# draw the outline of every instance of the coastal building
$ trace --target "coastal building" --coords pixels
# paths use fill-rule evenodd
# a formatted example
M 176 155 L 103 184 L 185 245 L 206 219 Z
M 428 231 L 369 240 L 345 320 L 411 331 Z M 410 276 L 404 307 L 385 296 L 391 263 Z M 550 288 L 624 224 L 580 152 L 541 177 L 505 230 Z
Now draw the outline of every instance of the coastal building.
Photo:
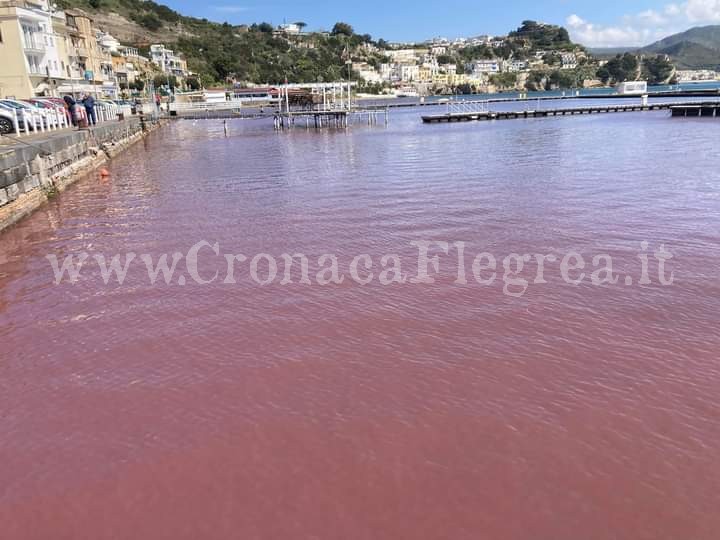
M 116 51 L 111 53 L 114 71 L 118 85 L 121 90 L 127 89 L 133 82 L 146 78 L 150 68 L 150 63 L 148 58 L 140 55 L 137 48 L 119 45 Z
M 629 81 L 620 83 L 616 86 L 616 90 L 618 94 L 626 95 L 630 94 L 635 95 L 647 94 L 647 81 Z
M 400 81 L 405 82 L 412 82 L 417 81 L 419 77 L 420 67 L 416 65 L 399 64 Z
M 399 72 L 398 65 L 393 63 L 384 63 L 380 65 L 380 76 L 383 81 L 390 82 L 396 82 L 400 80 L 400 76 Z
M 53 11 L 46 0 L 35 0 L 31 1 L 15 0 L 0 2 L 0 57 L 2 61 L 0 72 L 0 96 L 23 98 L 44 95 L 54 95 L 56 86 L 66 77 L 66 64 L 60 53 L 58 45 L 58 37 L 53 30 Z
M 466 65 L 466 71 L 467 71 L 473 74 L 477 74 L 498 73 L 502 71 L 502 60 L 493 59 L 491 60 L 477 60 Z
M 168 75 L 173 75 L 179 79 L 183 79 L 188 76 L 187 64 L 186 60 L 179 54 L 175 54 L 174 50 L 166 48 L 163 44 L 153 44 L 150 48 L 151 61 L 159 67 L 162 72 Z
M 528 66 L 527 62 L 523 60 L 513 60 L 507 63 L 507 71 L 514 72 L 521 72 L 527 70 Z
M 298 35 L 302 32 L 301 26 L 295 23 L 289 23 L 285 24 L 278 25 L 278 32 L 289 35 Z
M 720 77 L 720 76 L 716 71 L 710 70 L 678 70 L 676 73 L 677 81 L 681 83 L 694 82 L 717 81 Z
M 418 57 L 428 53 L 428 49 L 409 49 L 405 48 L 407 49 L 390 50 L 385 53 L 393 62 L 398 63 L 411 63 L 416 61 Z
M 374 83 L 379 83 L 383 81 L 381 74 L 372 66 L 365 62 L 353 62 L 352 66 L 352 70 L 357 73 L 364 81 Z
M 69 10 L 65 12 L 66 20 L 64 27 L 70 44 L 69 51 L 69 59 L 72 70 L 78 73 L 84 81 L 83 89 L 78 91 L 76 85 L 72 85 L 77 91 L 88 92 L 100 95 L 117 96 L 117 88 L 110 49 L 100 44 L 99 40 L 103 35 L 94 28 L 92 19 L 88 14 L 80 10 Z
M 578 61 L 576 55 L 572 53 L 563 53 L 561 56 L 561 69 L 575 69 L 578 65 Z

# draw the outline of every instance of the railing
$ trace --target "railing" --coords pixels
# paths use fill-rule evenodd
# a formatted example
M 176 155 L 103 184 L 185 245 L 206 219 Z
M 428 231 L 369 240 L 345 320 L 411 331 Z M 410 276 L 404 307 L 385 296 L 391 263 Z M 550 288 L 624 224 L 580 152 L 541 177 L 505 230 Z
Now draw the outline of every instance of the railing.
M 447 111 L 449 115 L 454 114 L 484 114 L 488 112 L 488 101 L 473 102 L 457 101 L 450 101 L 448 104 L 448 109 Z
M 27 135 L 33 133 L 40 133 L 73 128 L 69 111 L 62 106 L 50 108 L 35 108 L 7 109 L 12 115 L 13 130 L 16 135 Z M 87 117 L 86 108 L 81 104 L 76 104 L 74 113 L 77 120 L 84 120 L 90 125 L 96 125 L 111 121 L 117 121 L 119 113 L 129 117 L 132 113 L 131 106 L 120 106 L 108 103 L 94 104 L 95 124 Z
M 232 101 L 212 102 L 188 102 L 190 103 L 176 102 L 170 103 L 169 108 L 169 112 L 199 112 L 208 111 L 231 110 L 239 110 L 242 106 L 242 100 L 230 100 Z
M 60 107 L 48 109 L 34 109 L 24 108 L 7 110 L 13 115 L 13 127 L 14 131 L 18 136 L 23 133 L 53 131 L 66 128 L 70 126 L 69 119 L 65 109 Z
M 29 38 L 25 37 L 23 40 L 23 48 L 27 50 L 42 52 L 45 51 L 46 47 L 44 43 L 33 38 Z

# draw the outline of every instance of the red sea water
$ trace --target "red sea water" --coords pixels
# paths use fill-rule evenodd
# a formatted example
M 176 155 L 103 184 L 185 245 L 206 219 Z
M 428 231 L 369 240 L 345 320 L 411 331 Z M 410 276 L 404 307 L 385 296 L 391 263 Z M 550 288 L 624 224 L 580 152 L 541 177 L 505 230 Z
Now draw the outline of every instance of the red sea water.
M 712 119 L 671 119 L 667 112 L 422 126 L 417 109 L 391 113 L 390 124 L 345 130 L 274 132 L 269 121 L 230 121 L 227 139 L 220 121 L 174 121 L 111 162 L 109 181 L 91 175 L 0 236 L 0 536 L 4 539 L 283 539 L 712 540 L 720 536 L 720 168 L 720 124 Z M 102 283 L 92 255 L 184 253 L 200 240 L 219 244 L 221 254 L 306 253 L 314 276 L 318 255 L 336 253 L 342 271 L 356 254 L 369 253 L 377 276 L 371 284 L 291 285 L 257 285 L 239 262 L 235 284 L 224 284 L 224 260 L 205 247 L 199 272 L 208 279 L 221 272 L 211 285 L 150 283 L 141 265 L 133 266 L 124 285 Z M 535 266 L 527 262 L 528 289 L 520 298 L 503 294 L 502 275 L 490 287 L 474 283 L 470 267 L 473 255 L 487 250 L 500 260 L 509 253 L 611 254 L 621 275 L 638 276 L 640 242 L 649 242 L 651 285 L 567 285 L 555 265 L 548 265 L 545 284 L 534 284 Z M 466 241 L 468 284 L 455 284 L 456 253 L 439 253 L 440 271 L 434 284 L 378 284 L 380 256 L 398 252 L 406 274 L 417 272 L 416 240 Z M 48 256 L 82 253 L 91 257 L 77 283 L 55 285 Z M 673 285 L 660 285 L 652 253 L 662 245 L 672 253 Z

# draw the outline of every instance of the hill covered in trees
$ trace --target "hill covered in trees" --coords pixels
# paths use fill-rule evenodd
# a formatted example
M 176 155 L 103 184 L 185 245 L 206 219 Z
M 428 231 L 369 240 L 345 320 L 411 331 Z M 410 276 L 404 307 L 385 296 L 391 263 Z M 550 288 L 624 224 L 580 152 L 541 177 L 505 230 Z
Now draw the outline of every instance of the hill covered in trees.
M 662 54 L 670 56 L 680 69 L 710 69 L 715 70 L 720 69 L 720 25 L 710 25 L 712 26 L 696 27 L 684 32 L 670 36 L 641 49 L 643 53 Z
M 82 9 L 94 17 L 97 25 L 122 41 L 138 46 L 143 52 L 153 42 L 163 41 L 186 56 L 190 70 L 196 73 L 205 85 L 226 81 L 227 77 L 255 83 L 303 82 L 336 80 L 347 74 L 345 62 L 349 57 L 349 50 L 371 64 L 382 60 L 382 54 L 362 51 L 362 43 L 373 43 L 381 48 L 387 45 L 381 40 L 375 43 L 370 35 L 357 35 L 349 24 L 339 23 L 328 33 L 310 33 L 300 38 L 275 36 L 271 24 L 234 25 L 185 16 L 151 0 L 58 0 L 58 7 Z

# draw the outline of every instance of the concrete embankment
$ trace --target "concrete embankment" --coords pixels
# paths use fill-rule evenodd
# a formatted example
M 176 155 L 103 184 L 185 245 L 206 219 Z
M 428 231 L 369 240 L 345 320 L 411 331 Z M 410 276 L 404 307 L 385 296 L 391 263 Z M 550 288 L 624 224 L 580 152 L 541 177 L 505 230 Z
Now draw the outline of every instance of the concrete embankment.
M 0 232 L 35 210 L 42 204 L 93 169 L 99 166 L 141 138 L 159 124 L 133 117 L 122 121 L 110 122 L 85 130 L 67 130 L 20 138 L 1 137 L 0 142 Z

